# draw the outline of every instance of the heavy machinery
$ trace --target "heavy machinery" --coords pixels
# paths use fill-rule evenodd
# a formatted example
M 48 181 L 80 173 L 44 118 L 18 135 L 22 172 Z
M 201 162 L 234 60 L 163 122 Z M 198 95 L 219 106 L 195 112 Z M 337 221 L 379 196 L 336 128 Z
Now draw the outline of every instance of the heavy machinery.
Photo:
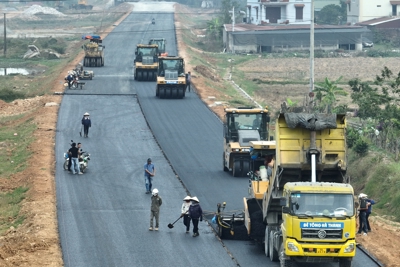
M 157 81 L 157 71 L 159 63 L 158 60 L 158 47 L 156 44 L 150 45 L 142 44 L 138 44 L 135 51 L 136 56 L 134 62 L 134 76 L 135 80 L 142 81 Z
M 168 56 L 168 53 L 166 53 L 166 42 L 165 38 L 151 38 L 149 41 L 149 45 L 154 44 L 158 45 L 158 55 L 164 57 Z
M 183 57 L 173 56 L 169 56 L 167 57 L 159 57 L 159 64 L 157 76 L 156 96 L 160 98 L 178 98 L 182 99 L 185 95 L 186 87 L 185 64 Z
M 239 108 L 225 108 L 224 131 L 224 140 L 223 167 L 224 171 L 232 171 L 232 175 L 235 177 L 241 177 L 246 176 L 250 169 L 250 146 L 249 142 L 252 141 L 268 140 L 268 128 L 270 117 L 268 109 L 266 108 L 239 107 Z
M 83 66 L 86 67 L 100 67 L 104 66 L 104 52 L 105 46 L 102 45 L 102 40 L 100 36 L 96 35 L 85 35 L 81 38 L 90 41 L 82 46 L 83 50 L 84 48 L 85 56 L 83 62 Z
M 70 7 L 70 8 L 75 9 L 82 9 L 91 10 L 93 9 L 93 5 L 89 5 L 87 4 L 87 0 L 78 0 L 77 3 L 72 4 Z
M 295 262 L 339 262 L 339 267 L 350 267 L 356 248 L 355 236 L 356 232 L 356 213 L 353 188 L 346 182 L 345 175 L 347 168 L 346 160 L 345 115 L 328 114 L 287 113 L 279 115 L 276 124 L 275 141 L 251 141 L 251 165 L 249 189 L 250 197 L 244 199 L 244 216 L 229 217 L 219 215 L 218 222 L 220 236 L 235 234 L 235 227 L 238 228 L 238 223 L 243 223 L 250 238 L 263 244 L 266 255 L 273 261 L 280 261 L 281 266 L 289 267 Z

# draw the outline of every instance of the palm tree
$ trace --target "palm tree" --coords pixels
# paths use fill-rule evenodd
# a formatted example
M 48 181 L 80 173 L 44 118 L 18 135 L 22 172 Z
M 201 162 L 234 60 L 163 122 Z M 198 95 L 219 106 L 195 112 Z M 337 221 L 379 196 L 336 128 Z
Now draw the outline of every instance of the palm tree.
M 207 35 L 208 33 L 209 37 L 214 38 L 218 41 L 219 40 L 222 33 L 222 29 L 221 26 L 222 26 L 220 22 L 219 18 L 215 18 L 207 22 Z
M 316 100 L 318 101 L 318 105 L 320 105 L 316 108 L 322 112 L 326 109 L 327 113 L 331 113 L 333 105 L 337 101 L 337 97 L 338 95 L 345 96 L 347 95 L 347 91 L 346 93 L 343 88 L 337 86 L 337 85 L 342 78 L 342 76 L 335 80 L 337 81 L 332 82 L 326 77 L 323 83 L 319 83 L 315 86 L 316 96 Z

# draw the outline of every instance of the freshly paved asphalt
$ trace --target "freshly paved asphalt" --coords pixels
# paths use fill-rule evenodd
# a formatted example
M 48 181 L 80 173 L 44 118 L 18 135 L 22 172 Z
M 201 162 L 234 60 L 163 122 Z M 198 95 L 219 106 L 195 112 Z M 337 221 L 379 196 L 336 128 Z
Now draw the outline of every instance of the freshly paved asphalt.
M 167 39 L 167 52 L 171 55 L 177 54 L 175 32 L 172 13 L 160 13 L 141 11 L 132 13 L 105 38 L 105 67 L 95 69 L 95 79 L 87 81 L 83 90 L 67 90 L 60 107 L 55 146 L 57 159 L 56 178 L 58 223 L 65 266 L 76 267 L 171 266 L 279 266 L 267 259 L 262 250 L 250 241 L 218 240 L 207 221 L 200 222 L 200 236 L 195 238 L 185 233 L 182 221 L 178 221 L 173 229 L 166 227 L 179 217 L 183 197 L 188 193 L 199 198 L 203 209 L 211 217 L 218 202 L 227 201 L 227 211 L 242 210 L 243 197 L 247 196 L 247 178 L 235 178 L 222 170 L 222 123 L 192 91 L 182 100 L 164 100 L 155 97 L 155 82 L 136 82 L 133 78 L 133 64 L 135 44 L 146 42 L 152 37 L 163 37 Z M 148 157 L 152 158 L 157 170 L 153 187 L 158 188 L 164 203 L 161 208 L 159 232 L 148 232 L 149 221 L 150 195 L 145 194 L 143 167 Z M 71 175 L 62 169 L 63 154 L 69 147 L 70 139 L 83 144 L 83 149 L 91 154 L 88 171 L 83 175 Z M 88 138 L 79 137 L 80 120 L 84 112 L 91 113 L 92 125 Z M 353 267 L 371 266 L 359 252 Z M 137 8 L 139 4 L 135 2 L 135 10 L 160 10 L 159 3 L 154 4 L 148 3 L 141 9 Z M 336 266 L 334 263 L 314 266 Z M 157 20 L 154 26 L 150 22 L 153 17 Z

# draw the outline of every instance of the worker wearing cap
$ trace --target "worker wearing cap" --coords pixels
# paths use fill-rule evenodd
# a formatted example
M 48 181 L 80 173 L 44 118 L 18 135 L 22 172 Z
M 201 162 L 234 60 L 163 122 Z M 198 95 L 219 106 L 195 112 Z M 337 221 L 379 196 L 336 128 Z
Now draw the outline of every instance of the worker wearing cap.
M 367 202 L 367 195 L 363 193 L 362 192 L 359 196 L 359 225 L 358 234 L 368 235 L 367 234 L 368 230 L 367 226 L 366 215 L 368 210 L 368 206 L 371 204 Z
M 202 221 L 202 209 L 199 203 L 199 201 L 197 197 L 192 197 L 191 199 L 192 203 L 189 208 L 189 215 L 193 223 L 193 237 L 195 237 L 199 236 L 198 227 L 199 220 Z
M 373 199 L 369 199 L 367 195 L 367 202 L 369 203 L 367 212 L 366 213 L 366 223 L 368 231 L 369 232 L 373 231 L 372 230 L 369 222 L 369 217 L 372 212 L 372 205 L 376 204 L 376 203 Z
M 158 189 L 154 188 L 152 192 L 151 203 L 150 225 L 150 226 L 149 230 L 152 231 L 153 229 L 153 225 L 154 217 L 156 222 L 154 230 L 157 231 L 158 231 L 159 225 L 159 215 L 160 207 L 162 204 L 162 200 L 160 196 L 158 195 L 159 193 Z
M 88 137 L 89 128 L 91 127 L 91 121 L 89 116 L 91 115 L 87 112 L 85 113 L 84 114 L 82 120 L 82 124 L 84 128 L 84 137 Z
M 188 213 L 190 205 L 191 205 L 191 198 L 190 196 L 186 196 L 183 200 L 183 202 L 181 210 L 181 217 L 183 217 L 183 223 L 186 227 L 186 233 L 189 233 L 190 227 L 190 220 L 191 220 Z
M 148 194 L 151 192 L 152 188 L 152 181 L 155 174 L 155 167 L 153 163 L 152 165 L 152 161 L 151 158 L 148 158 L 147 162 L 144 166 L 144 173 L 146 190 L 146 194 Z

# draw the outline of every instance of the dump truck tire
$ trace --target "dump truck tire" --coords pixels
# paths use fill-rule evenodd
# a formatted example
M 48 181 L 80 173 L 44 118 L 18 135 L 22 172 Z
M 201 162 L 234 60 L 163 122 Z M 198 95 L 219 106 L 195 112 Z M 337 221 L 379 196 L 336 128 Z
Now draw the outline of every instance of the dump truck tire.
M 273 240 L 274 232 L 276 231 L 271 231 L 269 237 L 269 257 L 271 261 L 276 262 L 279 260 L 278 252 L 277 251 L 274 247 Z
M 264 246 L 264 250 L 265 256 L 269 257 L 269 234 L 270 230 L 268 226 L 266 227 L 265 228 Z
M 352 261 L 347 259 L 339 259 L 339 267 L 351 267 L 351 265 Z

